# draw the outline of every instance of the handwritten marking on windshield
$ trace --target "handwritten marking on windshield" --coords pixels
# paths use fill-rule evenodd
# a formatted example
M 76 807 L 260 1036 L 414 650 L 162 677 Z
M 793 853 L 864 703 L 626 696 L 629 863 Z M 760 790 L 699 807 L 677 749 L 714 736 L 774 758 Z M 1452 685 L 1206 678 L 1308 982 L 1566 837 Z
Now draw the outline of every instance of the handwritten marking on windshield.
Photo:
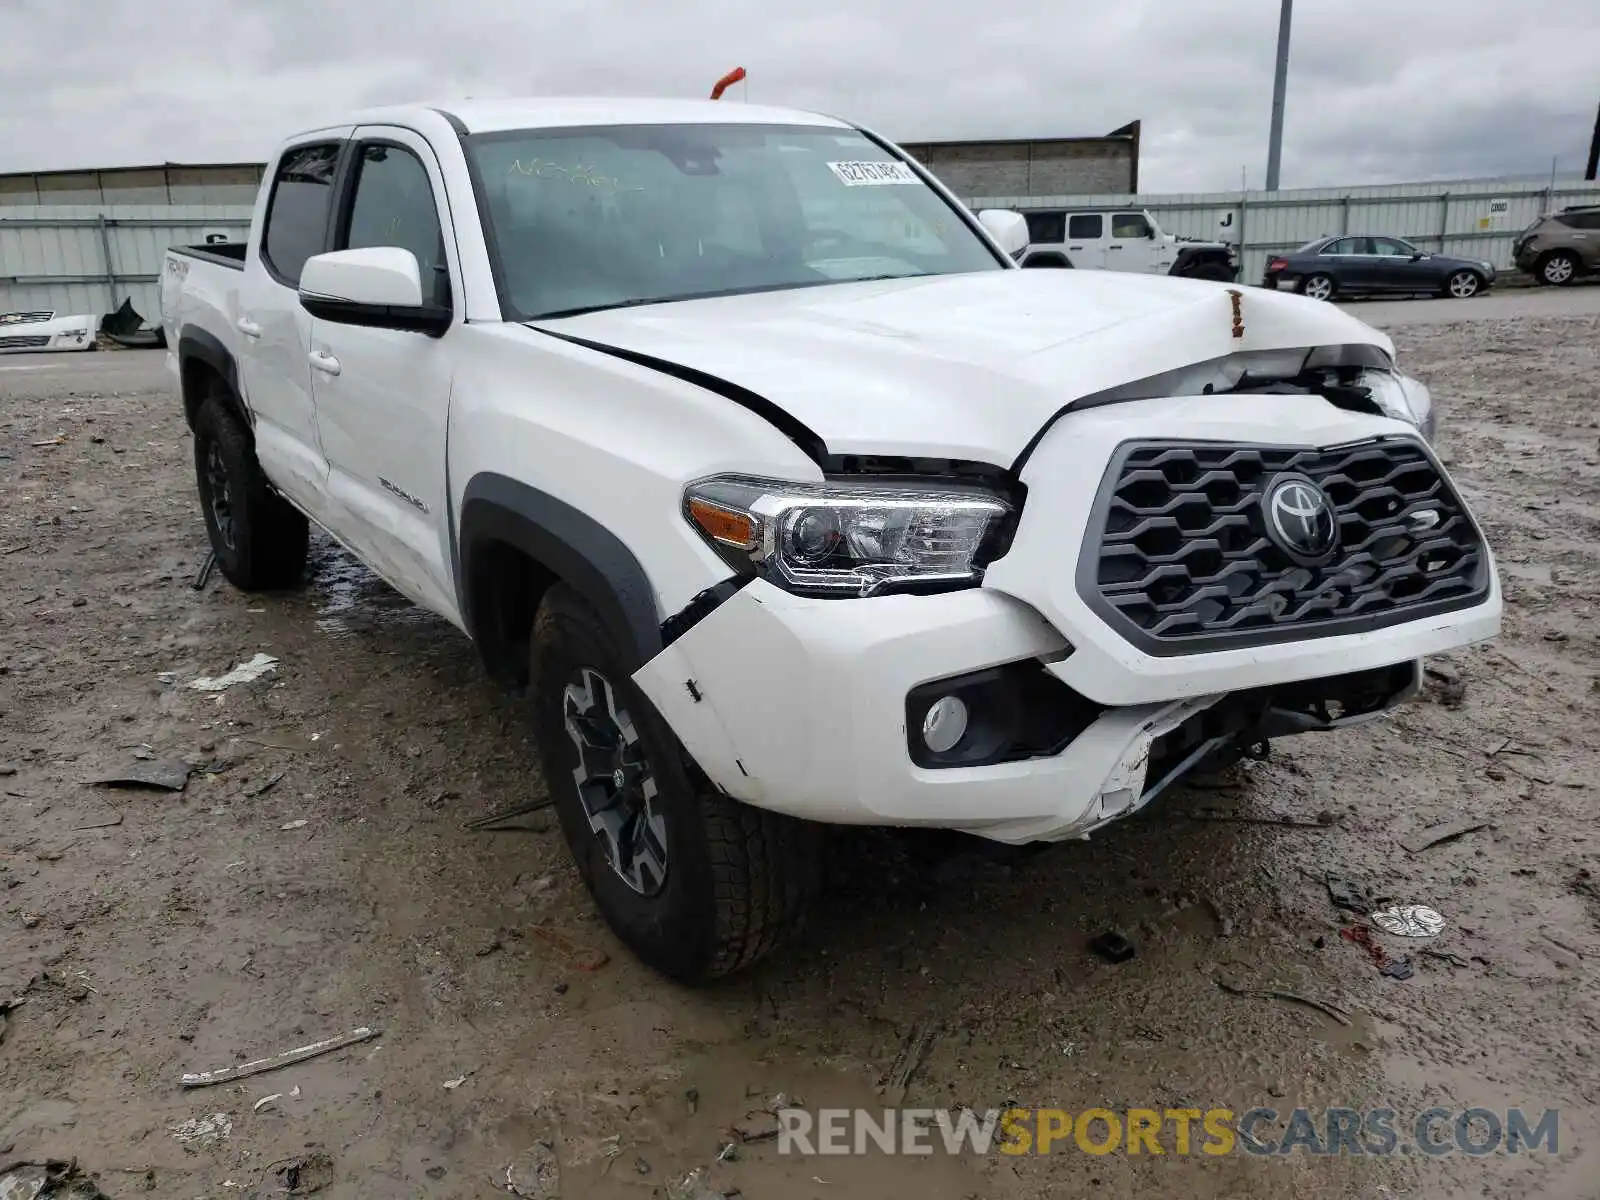
M 535 157 L 525 163 L 519 158 L 512 160 L 505 174 L 541 178 L 563 178 L 574 184 L 584 184 L 596 188 L 610 188 L 615 191 L 633 192 L 646 190 L 640 185 L 624 185 L 617 179 L 600 173 L 597 167 L 580 163 L 569 167 L 563 166 L 556 162 Z

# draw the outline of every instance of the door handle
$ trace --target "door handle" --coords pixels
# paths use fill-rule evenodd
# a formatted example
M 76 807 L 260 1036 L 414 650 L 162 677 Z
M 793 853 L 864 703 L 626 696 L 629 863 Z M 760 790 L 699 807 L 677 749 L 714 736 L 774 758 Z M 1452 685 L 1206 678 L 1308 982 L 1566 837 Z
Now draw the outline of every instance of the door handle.
M 262 334 L 262 329 L 258 324 L 247 318 L 242 317 L 237 320 L 236 325 L 240 333 L 251 339 L 259 338 Z
M 1124 248 L 1121 244 L 1114 244 L 1109 246 L 1108 245 L 1108 250 L 1116 250 Z
M 314 351 L 309 354 L 310 365 L 315 369 L 331 376 L 340 375 L 341 367 L 339 360 L 331 354 L 325 351 Z
M 1074 245 L 1069 245 L 1068 248 L 1070 250 L 1082 250 L 1083 246 L 1080 244 L 1076 244 Z

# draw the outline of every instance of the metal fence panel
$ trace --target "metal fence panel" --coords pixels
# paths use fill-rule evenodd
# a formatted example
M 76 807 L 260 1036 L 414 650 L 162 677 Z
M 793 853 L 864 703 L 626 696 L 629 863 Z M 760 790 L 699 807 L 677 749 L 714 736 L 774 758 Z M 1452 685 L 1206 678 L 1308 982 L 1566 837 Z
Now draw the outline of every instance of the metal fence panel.
M 1600 203 L 1600 183 L 1576 181 L 1537 182 L 1479 181 L 1456 183 L 1421 183 L 1363 187 L 1191 194 L 1122 194 L 972 198 L 967 201 L 973 208 L 1049 209 L 1129 207 L 1147 208 L 1167 233 L 1233 243 L 1242 247 L 1241 280 L 1258 282 L 1270 257 L 1320 237 L 1340 233 L 1383 234 L 1406 238 L 1425 250 L 1487 261 L 1500 270 L 1511 269 L 1512 245 L 1518 233 L 1547 212 L 1573 204 Z M 1491 212 L 1491 201 L 1506 201 L 1502 206 Z
M 51 309 L 64 314 L 104 314 L 114 311 L 126 297 L 147 321 L 159 321 L 159 276 L 164 251 L 172 245 L 202 243 L 208 235 L 222 234 L 235 241 L 247 238 L 253 205 L 56 205 L 0 207 L 0 311 Z

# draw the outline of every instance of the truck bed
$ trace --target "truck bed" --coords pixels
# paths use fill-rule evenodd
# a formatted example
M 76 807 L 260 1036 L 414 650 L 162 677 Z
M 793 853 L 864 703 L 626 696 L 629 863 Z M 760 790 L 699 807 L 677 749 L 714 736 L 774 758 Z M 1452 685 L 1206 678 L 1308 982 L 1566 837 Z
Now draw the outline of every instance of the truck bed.
M 171 252 L 239 271 L 244 269 L 248 246 L 244 241 L 235 243 L 209 244 L 170 247 Z

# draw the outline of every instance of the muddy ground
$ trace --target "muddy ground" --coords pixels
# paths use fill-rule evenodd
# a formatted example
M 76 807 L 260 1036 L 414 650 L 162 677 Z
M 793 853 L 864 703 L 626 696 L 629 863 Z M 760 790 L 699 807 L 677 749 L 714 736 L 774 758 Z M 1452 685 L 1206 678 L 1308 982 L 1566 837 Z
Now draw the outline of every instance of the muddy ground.
M 554 829 L 474 833 L 464 823 L 541 789 L 518 704 L 492 690 L 459 633 L 405 604 L 323 539 L 302 593 L 246 598 L 219 579 L 191 588 L 204 551 L 184 425 L 155 353 L 0 360 L 0 1002 L 17 995 L 0 1047 L 0 1160 L 74 1155 L 109 1197 L 264 1197 L 317 1188 L 327 1197 L 479 1197 L 533 1184 L 545 1140 L 568 1198 L 660 1197 L 690 1169 L 750 1200 L 1057 1196 L 1457 1196 L 1600 1196 L 1600 837 L 1593 814 L 1599 794 L 1600 288 L 1571 293 L 1566 316 L 1402 305 L 1366 306 L 1373 320 L 1434 320 L 1394 328 L 1405 364 L 1432 383 L 1441 409 L 1441 444 L 1500 557 L 1509 603 L 1498 643 L 1447 657 L 1422 700 L 1375 727 L 1291 741 L 1218 785 L 1182 790 L 1105 835 L 1018 862 L 944 858 L 903 834 L 856 832 L 837 837 L 827 895 L 807 936 L 750 975 L 698 993 L 664 983 L 631 960 L 596 919 Z M 1219 1107 L 1560 1108 L 1559 1153 L 1478 1158 L 1085 1155 L 804 1159 L 759 1142 L 716 1164 L 731 1126 L 780 1091 L 812 1108 L 884 1104 L 883 1086 L 908 1038 L 930 1021 L 937 1030 L 904 1098 L 908 1106 Z M 1435 905 L 1449 921 L 1427 955 L 1382 934 L 1375 940 L 1416 968 L 1406 981 L 1383 977 L 1328 898 L 1328 871 L 1378 895 Z M 179 1078 L 367 1026 L 380 1038 L 235 1085 L 185 1092 Z M 181 794 L 86 786 L 140 753 L 187 759 L 197 770 Z M 1493 824 L 1414 856 L 1398 844 L 1418 828 L 1464 814 Z M 277 670 L 214 695 L 184 686 L 263 652 Z M 1088 938 L 1111 925 L 1131 933 L 1139 954 L 1113 966 L 1086 952 Z M 1294 1001 L 1232 994 L 1218 984 L 1283 990 L 1342 1008 L 1350 1024 Z M 541 930 L 610 960 L 582 971 Z

